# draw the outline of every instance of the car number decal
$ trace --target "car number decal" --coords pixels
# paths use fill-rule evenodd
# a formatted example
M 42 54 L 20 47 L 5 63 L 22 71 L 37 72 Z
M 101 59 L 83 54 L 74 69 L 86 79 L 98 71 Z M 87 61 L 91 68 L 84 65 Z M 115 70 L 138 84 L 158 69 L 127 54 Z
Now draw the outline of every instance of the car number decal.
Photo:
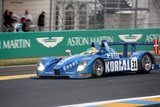
M 138 62 L 137 58 L 133 58 L 132 60 L 131 58 L 131 71 L 137 71 L 138 69 Z

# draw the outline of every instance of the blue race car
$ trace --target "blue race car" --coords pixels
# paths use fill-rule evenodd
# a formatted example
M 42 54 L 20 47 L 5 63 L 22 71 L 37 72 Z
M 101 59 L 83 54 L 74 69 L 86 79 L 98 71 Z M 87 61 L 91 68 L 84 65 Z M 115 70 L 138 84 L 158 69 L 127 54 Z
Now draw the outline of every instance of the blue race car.
M 154 56 L 150 53 L 146 51 L 133 52 L 129 58 L 127 56 L 127 58 L 123 56 L 116 53 L 114 49 L 109 47 L 107 41 L 102 39 L 101 43 L 101 47 L 98 43 L 94 42 L 90 45 L 92 46 L 84 52 L 80 54 L 76 55 L 70 55 L 69 57 L 63 58 L 47 57 L 41 58 L 37 66 L 37 76 L 40 77 L 49 77 L 47 76 L 59 77 L 80 78 L 98 77 L 102 77 L 105 73 L 124 72 L 131 72 L 131 71 L 139 73 L 148 73 L 152 70 L 155 69 L 159 69 L 159 65 L 156 65 Z

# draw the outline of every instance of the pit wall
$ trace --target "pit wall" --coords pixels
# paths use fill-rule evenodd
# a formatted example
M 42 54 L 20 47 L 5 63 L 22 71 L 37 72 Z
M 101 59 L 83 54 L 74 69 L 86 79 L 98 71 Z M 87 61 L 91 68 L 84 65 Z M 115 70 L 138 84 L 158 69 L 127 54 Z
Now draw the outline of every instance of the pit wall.
M 82 52 L 91 46 L 89 45 L 94 41 L 101 43 L 101 40 L 105 39 L 109 42 L 153 42 L 153 39 L 157 38 L 157 36 L 160 42 L 160 28 L 154 28 L 150 29 L 135 29 L 115 30 L 88 30 L 68 31 L 63 31 L 43 32 L 31 32 L 11 33 L 0 33 L 0 59 L 4 59 L 23 58 L 44 57 L 45 56 L 62 56 L 66 55 L 65 51 L 66 49 L 70 49 L 74 55 Z M 153 46 L 137 46 L 137 50 L 145 50 L 149 51 L 153 50 Z M 118 52 L 122 52 L 123 50 L 123 46 L 110 46 L 113 48 Z

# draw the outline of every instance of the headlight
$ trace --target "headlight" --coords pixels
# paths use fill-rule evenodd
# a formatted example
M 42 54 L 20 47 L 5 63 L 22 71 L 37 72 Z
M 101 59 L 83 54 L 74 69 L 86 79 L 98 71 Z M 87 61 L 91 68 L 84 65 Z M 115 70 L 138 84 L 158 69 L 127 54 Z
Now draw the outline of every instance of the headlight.
M 85 70 L 83 69 L 87 66 L 88 62 L 89 61 L 83 61 L 78 65 L 77 70 L 79 72 L 83 70 Z
M 41 62 L 40 61 L 37 67 L 38 72 L 39 71 L 43 71 L 45 68 L 44 64 Z

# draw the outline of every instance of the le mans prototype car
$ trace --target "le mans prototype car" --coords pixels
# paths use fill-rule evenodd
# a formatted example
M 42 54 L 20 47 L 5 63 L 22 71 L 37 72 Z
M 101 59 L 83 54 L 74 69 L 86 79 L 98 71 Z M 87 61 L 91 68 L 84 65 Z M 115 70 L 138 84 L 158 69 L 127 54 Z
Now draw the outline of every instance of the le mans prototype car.
M 133 71 L 139 73 L 148 73 L 152 70 L 155 69 L 159 69 L 159 65 L 156 65 L 154 56 L 150 53 L 146 51 L 133 52 L 129 58 L 122 57 L 124 56 L 117 53 L 116 53 L 114 49 L 108 46 L 108 44 L 106 40 L 102 40 L 100 46 L 98 43 L 94 42 L 90 45 L 92 46 L 84 52 L 80 54 L 76 55 L 71 55 L 65 58 L 45 57 L 40 59 L 37 66 L 37 76 L 40 77 L 49 77 L 47 76 L 60 77 L 79 78 L 99 77 L 103 76 L 105 73 L 120 72 L 128 72 Z

